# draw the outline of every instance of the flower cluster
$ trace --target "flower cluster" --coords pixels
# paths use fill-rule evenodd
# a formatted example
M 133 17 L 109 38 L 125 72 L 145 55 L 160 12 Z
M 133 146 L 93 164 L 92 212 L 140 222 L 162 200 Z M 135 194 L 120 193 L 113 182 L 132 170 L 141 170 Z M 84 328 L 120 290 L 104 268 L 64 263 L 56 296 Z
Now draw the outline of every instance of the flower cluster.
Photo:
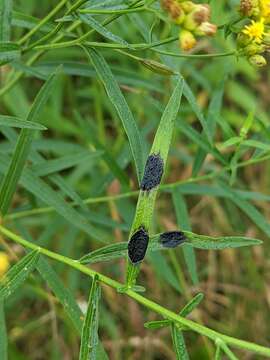
M 179 44 L 182 49 L 186 51 L 191 49 L 197 44 L 196 36 L 209 36 L 215 34 L 217 29 L 216 25 L 212 24 L 210 21 L 211 10 L 209 4 L 196 4 L 191 1 L 175 0 L 161 0 L 162 6 L 170 15 L 172 19 L 175 23 L 181 27 L 179 34 Z
M 266 65 L 266 60 L 263 55 L 270 47 L 270 29 L 267 28 L 270 23 L 270 0 L 241 0 L 240 5 L 240 13 L 248 19 L 248 24 L 244 26 L 238 34 L 237 41 L 239 53 L 247 57 L 249 61 L 252 65 L 261 66 Z

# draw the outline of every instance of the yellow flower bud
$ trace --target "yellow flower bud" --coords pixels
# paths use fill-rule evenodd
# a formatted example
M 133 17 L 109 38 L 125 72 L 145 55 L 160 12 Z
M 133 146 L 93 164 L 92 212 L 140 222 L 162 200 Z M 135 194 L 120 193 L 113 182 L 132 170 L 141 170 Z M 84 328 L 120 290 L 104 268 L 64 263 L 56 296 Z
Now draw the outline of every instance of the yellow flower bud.
M 195 4 L 191 1 L 183 1 L 185 2 L 181 2 L 181 7 L 184 11 L 187 14 L 191 12 L 191 11 L 195 9 L 196 5 L 197 4 Z
M 187 51 L 191 49 L 195 46 L 197 42 L 194 36 L 190 31 L 183 29 L 182 29 L 179 35 L 179 43 L 181 48 L 185 51 Z
M 4 252 L 0 252 L 0 277 L 2 277 L 7 271 L 9 267 L 9 260 L 8 255 Z
M 259 67 L 265 66 L 267 63 L 266 59 L 261 55 L 257 55 L 259 54 L 251 56 L 249 59 L 248 59 L 251 65 Z

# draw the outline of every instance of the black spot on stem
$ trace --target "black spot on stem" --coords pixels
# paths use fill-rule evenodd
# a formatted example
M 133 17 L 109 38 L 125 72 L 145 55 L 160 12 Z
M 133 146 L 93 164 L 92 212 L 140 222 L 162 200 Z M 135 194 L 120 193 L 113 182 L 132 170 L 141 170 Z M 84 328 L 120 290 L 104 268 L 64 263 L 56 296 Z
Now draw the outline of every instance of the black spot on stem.
M 128 243 L 128 255 L 130 260 L 132 264 L 136 264 L 140 262 L 144 259 L 148 245 L 149 240 L 149 236 L 146 230 L 142 227 L 134 233 L 130 239 Z
M 163 246 L 163 247 L 170 248 L 175 248 L 186 240 L 186 238 L 183 232 L 179 231 L 172 231 L 168 232 L 165 232 L 160 235 L 160 241 Z
M 155 187 L 160 184 L 163 173 L 164 167 L 164 163 L 162 159 L 159 154 L 153 154 L 148 157 L 145 167 L 144 174 L 140 187 L 142 191 L 149 191 Z

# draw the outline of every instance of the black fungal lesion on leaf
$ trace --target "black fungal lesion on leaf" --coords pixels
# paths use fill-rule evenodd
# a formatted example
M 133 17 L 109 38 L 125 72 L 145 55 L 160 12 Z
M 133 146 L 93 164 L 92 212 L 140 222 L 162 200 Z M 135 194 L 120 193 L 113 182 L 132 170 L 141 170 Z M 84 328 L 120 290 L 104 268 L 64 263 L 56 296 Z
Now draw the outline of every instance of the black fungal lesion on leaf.
M 185 242 L 187 238 L 186 237 L 184 233 L 180 231 L 168 231 L 170 232 L 165 232 L 160 235 L 160 242 L 164 248 L 174 248 Z
M 147 250 L 149 239 L 149 235 L 147 231 L 146 231 L 144 227 L 141 227 L 132 235 L 128 243 L 128 256 L 132 264 L 135 265 L 141 262 L 144 258 Z
M 149 191 L 154 188 L 160 184 L 164 169 L 164 164 L 163 160 L 160 156 L 159 154 L 150 154 L 148 158 L 146 163 L 143 177 L 140 188 L 144 191 Z

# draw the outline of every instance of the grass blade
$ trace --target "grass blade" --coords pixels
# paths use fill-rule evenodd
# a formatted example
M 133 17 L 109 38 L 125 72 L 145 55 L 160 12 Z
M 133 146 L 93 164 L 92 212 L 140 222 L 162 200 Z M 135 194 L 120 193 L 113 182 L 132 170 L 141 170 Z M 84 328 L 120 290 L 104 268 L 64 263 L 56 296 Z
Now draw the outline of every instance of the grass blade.
M 47 128 L 41 124 L 32 122 L 25 120 L 23 120 L 17 117 L 10 116 L 4 115 L 0 115 L 0 126 L 12 127 L 19 128 L 23 128 L 35 130 L 46 130 Z
M 140 182 L 143 169 L 143 153 L 142 138 L 134 118 L 122 93 L 110 69 L 102 55 L 94 49 L 87 48 L 85 50 L 94 66 L 96 71 L 106 90 L 107 94 L 109 98 L 116 110 L 122 123 L 127 135 L 134 160 L 137 172 L 138 179 Z
M 38 250 L 34 250 L 25 256 L 8 271 L 3 277 L 0 282 L 0 300 L 6 299 L 26 280 L 29 275 L 35 268 L 39 259 L 40 254 Z
M 5 215 L 7 212 L 18 182 L 22 172 L 30 150 L 32 139 L 33 141 L 33 131 L 29 129 L 22 129 L 16 145 L 14 153 L 12 158 L 7 172 L 5 176 L 1 185 L 0 194 L 0 210 L 2 215 Z M 27 121 L 35 122 L 38 121 L 38 117 L 41 110 L 50 95 L 56 74 L 57 73 L 53 73 L 45 83 L 42 87 L 35 99 L 33 104 L 27 117 Z
M 80 353 L 79 360 L 86 360 L 90 359 L 92 360 L 96 360 L 98 339 L 98 306 L 100 295 L 100 289 L 101 291 L 100 285 L 98 281 L 98 277 L 96 275 L 93 279 L 89 297 L 87 311 L 84 322 L 83 327 L 81 341 Z
M 53 173 L 68 169 L 68 168 L 73 167 L 83 162 L 86 162 L 91 159 L 98 157 L 102 155 L 102 151 L 89 152 L 91 151 L 83 151 L 76 154 L 64 156 L 56 159 L 50 160 L 48 160 L 32 166 L 31 169 L 36 175 L 41 176 L 46 176 Z

